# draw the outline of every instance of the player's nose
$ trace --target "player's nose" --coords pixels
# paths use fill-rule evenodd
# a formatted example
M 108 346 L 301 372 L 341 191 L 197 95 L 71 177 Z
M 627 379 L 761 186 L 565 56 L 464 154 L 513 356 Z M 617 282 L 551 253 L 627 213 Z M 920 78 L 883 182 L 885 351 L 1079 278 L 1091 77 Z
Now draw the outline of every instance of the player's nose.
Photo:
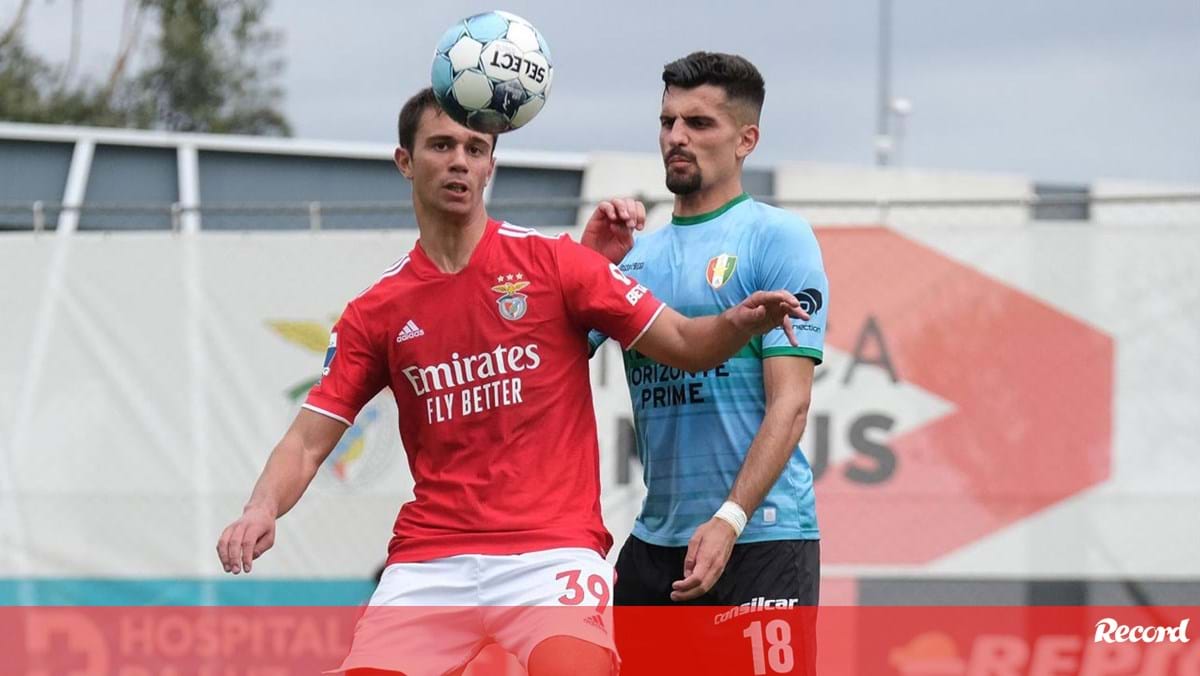
M 451 154 L 451 168 L 466 171 L 468 166 L 466 148 L 462 145 L 457 145 Z
M 673 149 L 687 144 L 688 140 L 686 130 L 686 126 L 681 119 L 674 120 L 669 128 L 665 129 L 665 135 L 669 147 Z

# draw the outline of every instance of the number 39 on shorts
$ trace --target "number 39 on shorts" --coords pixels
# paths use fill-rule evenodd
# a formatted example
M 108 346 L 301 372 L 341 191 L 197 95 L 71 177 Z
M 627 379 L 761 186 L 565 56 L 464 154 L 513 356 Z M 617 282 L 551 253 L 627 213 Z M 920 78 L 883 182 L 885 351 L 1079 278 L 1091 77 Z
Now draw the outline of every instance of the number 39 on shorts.
M 556 580 L 562 581 L 565 586 L 565 593 L 556 599 L 562 604 L 568 606 L 577 606 L 582 604 L 586 601 L 595 602 L 597 612 L 604 612 L 610 601 L 610 593 L 609 582 L 602 576 L 594 573 L 587 576 L 586 580 L 581 579 L 583 575 L 583 571 L 576 569 L 561 572 L 556 575 Z

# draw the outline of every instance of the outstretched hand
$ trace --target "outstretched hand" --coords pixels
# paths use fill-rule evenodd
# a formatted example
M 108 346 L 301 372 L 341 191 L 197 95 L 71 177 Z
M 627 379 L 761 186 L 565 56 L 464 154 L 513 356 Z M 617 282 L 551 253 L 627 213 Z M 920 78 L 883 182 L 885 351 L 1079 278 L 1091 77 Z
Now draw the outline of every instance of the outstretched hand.
M 792 347 L 799 345 L 790 319 L 795 318 L 807 321 L 811 316 L 801 308 L 800 302 L 792 293 L 782 290 L 774 291 L 756 291 L 738 305 L 728 309 L 724 314 L 739 329 L 745 333 L 755 335 L 766 333 L 776 328 L 782 327 Z
M 588 221 L 581 239 L 583 245 L 598 252 L 614 264 L 620 263 L 633 246 L 633 231 L 645 229 L 646 208 L 641 201 L 624 198 L 601 201 Z

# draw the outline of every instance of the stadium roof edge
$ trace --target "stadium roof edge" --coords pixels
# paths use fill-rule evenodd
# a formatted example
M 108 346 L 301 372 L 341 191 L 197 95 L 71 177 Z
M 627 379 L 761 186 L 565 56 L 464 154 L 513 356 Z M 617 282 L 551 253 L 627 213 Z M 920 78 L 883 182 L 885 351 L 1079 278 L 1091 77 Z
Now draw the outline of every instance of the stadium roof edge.
M 0 122 L 0 140 L 32 141 L 72 143 L 85 139 L 104 145 L 169 148 L 190 147 L 200 151 L 213 151 L 365 159 L 391 160 L 395 146 L 391 144 L 270 137 L 153 131 L 111 128 Z M 496 152 L 498 165 L 509 167 L 584 170 L 588 159 L 587 154 L 500 148 Z

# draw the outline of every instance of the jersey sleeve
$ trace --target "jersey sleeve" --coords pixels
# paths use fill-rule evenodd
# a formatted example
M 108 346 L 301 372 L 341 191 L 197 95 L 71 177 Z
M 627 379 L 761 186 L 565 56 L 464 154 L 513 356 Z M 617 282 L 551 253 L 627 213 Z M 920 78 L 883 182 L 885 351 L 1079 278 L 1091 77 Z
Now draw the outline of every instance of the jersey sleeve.
M 794 294 L 811 317 L 808 321 L 793 319 L 793 327 L 799 346 L 792 346 L 782 328 L 777 328 L 764 335 L 762 342 L 762 357 L 789 355 L 810 357 L 818 364 L 822 363 L 829 299 L 829 288 L 819 245 L 811 227 L 806 221 L 797 217 L 780 221 L 765 228 L 758 242 L 757 287 L 762 290 L 787 290 Z
M 556 243 L 556 263 L 567 312 L 582 327 L 595 330 L 618 341 L 625 350 L 631 347 L 649 328 L 665 307 L 647 288 L 625 274 L 601 255 L 563 236 Z M 593 332 L 594 337 L 599 338 L 599 333 Z
M 332 329 L 320 380 L 309 392 L 303 407 L 337 420 L 351 426 L 358 413 L 386 384 L 386 368 L 383 355 L 372 346 L 360 315 L 351 304 Z

